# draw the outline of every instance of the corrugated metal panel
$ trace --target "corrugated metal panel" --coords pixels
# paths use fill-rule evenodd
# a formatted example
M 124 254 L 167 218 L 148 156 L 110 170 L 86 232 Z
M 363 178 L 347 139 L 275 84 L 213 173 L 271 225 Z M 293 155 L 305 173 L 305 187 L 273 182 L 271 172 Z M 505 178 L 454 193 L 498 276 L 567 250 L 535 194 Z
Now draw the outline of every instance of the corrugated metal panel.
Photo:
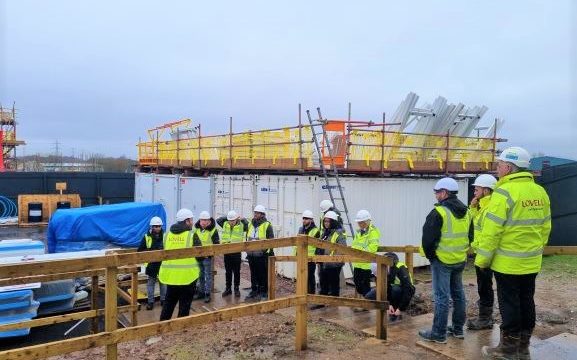
M 252 212 L 256 197 L 255 192 L 255 182 L 253 176 L 217 175 L 214 178 L 214 188 L 212 204 L 214 208 L 213 212 L 215 217 L 221 216 L 225 216 L 230 210 L 234 210 L 242 216 L 248 219 L 252 217 Z
M 577 238 L 575 235 L 577 232 L 577 202 L 574 200 L 577 199 L 577 163 L 571 163 L 552 167 L 544 169 L 539 182 L 545 189 L 549 195 L 551 206 L 552 228 L 548 244 L 553 246 L 577 246 Z

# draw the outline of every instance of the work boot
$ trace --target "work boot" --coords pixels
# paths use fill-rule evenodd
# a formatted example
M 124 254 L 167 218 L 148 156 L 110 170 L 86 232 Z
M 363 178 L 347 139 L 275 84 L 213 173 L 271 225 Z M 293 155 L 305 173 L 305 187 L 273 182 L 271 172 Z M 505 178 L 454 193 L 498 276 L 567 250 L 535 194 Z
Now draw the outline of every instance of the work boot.
M 153 310 L 154 306 L 154 303 L 147 303 L 146 308 L 148 310 Z
M 245 300 L 251 300 L 255 299 L 260 298 L 260 295 L 258 291 L 251 291 L 245 298 Z
M 524 330 L 520 332 L 520 337 L 518 351 L 518 359 L 521 360 L 531 360 L 529 347 L 530 345 L 530 339 L 532 334 L 532 330 Z
M 432 332 L 432 330 L 419 330 L 418 334 L 423 340 L 431 342 L 435 342 L 438 343 L 443 344 L 447 343 L 446 333 L 445 335 L 437 335 Z
M 240 297 L 241 295 L 239 288 L 235 288 L 234 291 L 234 296 L 236 297 Z
M 455 325 L 450 325 L 448 326 L 447 327 L 447 334 L 459 339 L 464 339 L 464 332 L 462 328 L 462 326 L 460 329 L 454 326 Z
M 232 292 L 230 288 L 226 288 L 224 292 L 222 293 L 222 297 L 226 297 L 231 295 L 232 293 Z
M 210 303 L 211 299 L 210 294 L 205 294 L 204 301 L 206 303 Z
M 517 353 L 517 349 L 519 344 L 520 339 L 518 334 L 514 334 L 501 331 L 499 346 L 491 348 L 488 346 L 483 346 L 481 351 L 484 359 L 489 359 L 510 360 L 514 360 L 518 359 Z
M 479 305 L 479 312 L 478 317 L 471 319 L 467 320 L 467 330 L 475 330 L 492 329 L 494 323 L 492 315 L 493 311 L 492 307 L 483 306 Z

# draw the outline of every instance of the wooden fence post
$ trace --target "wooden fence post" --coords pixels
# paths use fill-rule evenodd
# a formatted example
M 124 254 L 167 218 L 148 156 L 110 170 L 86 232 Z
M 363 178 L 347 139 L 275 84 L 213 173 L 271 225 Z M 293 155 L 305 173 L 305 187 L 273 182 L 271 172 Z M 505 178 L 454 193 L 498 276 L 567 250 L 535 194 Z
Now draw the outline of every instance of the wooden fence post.
M 378 301 L 387 301 L 387 268 L 386 264 L 380 263 L 377 262 L 377 276 L 376 299 Z M 385 310 L 377 310 L 376 317 L 376 336 L 378 339 L 387 340 L 387 315 Z
M 91 293 L 91 310 L 98 310 L 98 302 L 99 282 L 99 278 L 96 274 L 96 276 L 92 276 Z M 99 329 L 99 318 L 100 317 L 96 316 L 91 319 L 92 323 L 92 333 L 94 334 L 98 333 Z
M 308 242 L 308 237 L 304 236 L 299 236 L 297 240 L 297 259 L 296 296 L 307 296 L 307 286 L 308 266 L 307 262 L 308 256 L 307 248 Z M 295 346 L 297 351 L 307 350 L 307 331 L 308 303 L 307 302 L 296 306 Z
M 406 264 L 411 277 L 413 277 L 414 265 L 414 253 L 415 252 L 411 251 L 412 245 L 411 247 L 410 245 L 405 247 L 405 262 Z
M 138 325 L 138 289 L 139 285 L 138 280 L 138 266 L 132 269 L 131 276 L 131 289 L 132 287 L 131 295 L 132 315 L 132 319 L 131 323 L 133 327 Z
M 105 299 L 105 332 L 111 332 L 117 329 L 117 281 L 118 269 L 115 265 L 106 267 Z M 117 360 L 117 343 L 106 345 L 106 360 Z
M 269 300 L 274 300 L 276 295 L 276 265 L 275 267 L 276 262 L 276 258 L 273 256 L 268 258 L 268 296 Z

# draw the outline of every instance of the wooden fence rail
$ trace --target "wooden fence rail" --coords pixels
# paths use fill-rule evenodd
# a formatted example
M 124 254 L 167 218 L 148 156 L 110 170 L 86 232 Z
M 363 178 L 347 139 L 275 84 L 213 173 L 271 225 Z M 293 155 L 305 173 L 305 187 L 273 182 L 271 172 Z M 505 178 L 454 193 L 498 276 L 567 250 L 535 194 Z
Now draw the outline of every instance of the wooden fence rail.
M 0 265 L 0 285 L 20 284 L 24 281 L 52 280 L 80 276 L 92 276 L 93 282 L 97 287 L 99 274 L 105 277 L 105 309 L 95 309 L 97 291 L 92 292 L 93 310 L 51 318 L 36 319 L 23 323 L 22 327 L 38 326 L 85 318 L 93 318 L 93 334 L 75 338 L 0 352 L 0 359 L 39 359 L 105 345 L 106 360 L 118 359 L 118 343 L 140 339 L 169 332 L 182 330 L 193 325 L 205 324 L 268 312 L 290 307 L 296 307 L 295 346 L 297 351 L 305 350 L 307 346 L 307 312 L 309 303 L 319 303 L 335 306 L 355 306 L 377 310 L 377 338 L 386 339 L 386 324 L 385 311 L 388 307 L 386 300 L 386 284 L 378 282 L 376 301 L 312 295 L 307 295 L 307 283 L 308 269 L 307 248 L 309 244 L 316 247 L 337 252 L 338 259 L 361 260 L 378 263 L 378 277 L 386 279 L 387 267 L 392 263 L 387 257 L 352 249 L 305 236 L 293 237 L 172 250 L 163 250 L 143 252 L 128 252 L 108 253 L 103 256 L 81 259 L 47 261 L 12 265 Z M 131 283 L 133 288 L 130 298 L 132 304 L 127 307 L 118 307 L 119 290 L 117 284 L 117 275 L 128 268 L 132 271 L 138 264 L 173 259 L 210 256 L 291 246 L 296 246 L 297 279 L 296 295 L 275 299 L 254 304 L 245 304 L 215 311 L 137 326 L 136 321 L 136 302 L 138 279 L 134 271 Z M 132 327 L 117 329 L 117 314 L 123 311 L 133 311 Z M 97 334 L 97 324 L 94 320 L 103 313 L 105 320 L 105 331 Z M 15 323 L 7 328 L 20 328 Z M 315 260 L 324 261 L 323 257 Z

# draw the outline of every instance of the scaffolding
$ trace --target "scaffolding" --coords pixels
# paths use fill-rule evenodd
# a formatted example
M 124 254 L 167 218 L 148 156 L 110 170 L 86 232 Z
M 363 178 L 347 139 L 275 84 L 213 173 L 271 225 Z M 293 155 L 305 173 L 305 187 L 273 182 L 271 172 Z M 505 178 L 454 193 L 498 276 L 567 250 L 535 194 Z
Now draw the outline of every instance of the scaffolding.
M 493 170 L 495 159 L 496 143 L 500 141 L 495 130 L 492 137 L 468 137 L 451 135 L 448 130 L 444 135 L 410 133 L 388 130 L 386 125 L 360 121 L 329 120 L 317 126 L 324 126 L 326 140 L 321 130 L 321 143 L 329 142 L 334 149 L 334 163 L 342 173 L 478 173 Z M 322 154 L 321 160 L 314 150 L 311 125 L 301 125 L 274 129 L 204 136 L 198 132 L 196 137 L 184 139 L 170 140 L 157 139 L 137 143 L 139 166 L 144 170 L 168 169 L 175 168 L 207 171 L 216 170 L 242 171 L 247 170 L 266 170 L 312 172 L 320 172 L 320 160 L 326 165 L 331 164 L 329 154 Z
M 25 141 L 17 140 L 16 135 L 16 111 L 14 103 L 12 108 L 5 108 L 0 105 L 0 172 L 8 170 L 16 170 L 17 166 L 16 161 L 16 147 L 20 145 L 25 145 Z

